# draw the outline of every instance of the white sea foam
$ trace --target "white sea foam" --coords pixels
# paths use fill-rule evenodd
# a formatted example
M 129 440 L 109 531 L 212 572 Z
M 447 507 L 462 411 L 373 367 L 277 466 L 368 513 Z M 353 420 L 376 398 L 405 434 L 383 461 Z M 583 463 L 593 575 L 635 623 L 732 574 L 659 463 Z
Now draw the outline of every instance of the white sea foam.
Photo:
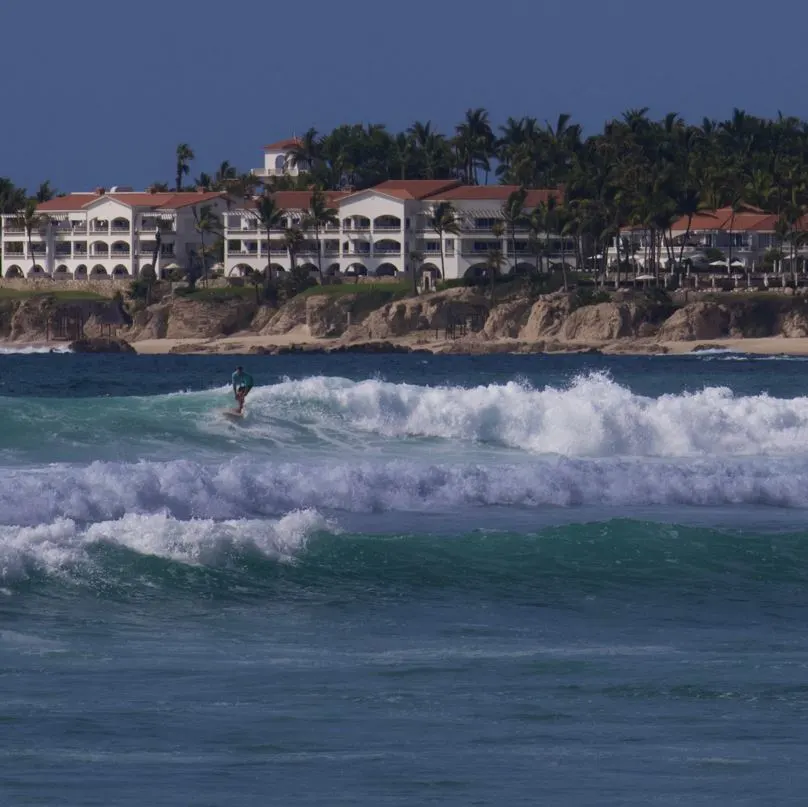
M 137 515 L 148 516 L 165 512 L 177 519 L 251 519 L 275 517 L 294 510 L 344 511 L 353 513 L 439 511 L 452 512 L 460 508 L 498 506 L 538 507 L 553 506 L 572 508 L 593 505 L 620 507 L 660 505 L 709 506 L 749 504 L 791 508 L 808 506 L 808 460 L 715 459 L 694 461 L 625 459 L 621 460 L 550 458 L 510 465 L 426 464 L 410 461 L 305 464 L 231 461 L 216 465 L 204 465 L 189 461 L 124 463 L 95 463 L 85 467 L 53 466 L 32 471 L 0 471 L 0 523 L 35 529 L 43 523 L 42 543 L 47 544 L 53 531 L 65 530 L 63 518 L 79 523 L 108 522 Z M 52 545 L 58 554 L 64 544 L 59 533 Z
M 63 354 L 72 352 L 66 345 L 54 346 L 43 346 L 22 345 L 18 346 L 0 346 L 0 355 L 19 355 L 42 354 Z
M 31 527 L 7 526 L 0 527 L 0 581 L 13 580 L 28 576 L 32 572 L 69 574 L 92 564 L 87 551 L 91 545 L 104 543 L 125 547 L 140 554 L 154 556 L 194 565 L 221 565 L 232 551 L 253 551 L 269 558 L 285 561 L 291 560 L 305 545 L 308 538 L 317 530 L 336 529 L 315 511 L 294 511 L 276 520 L 238 520 L 216 521 L 208 519 L 178 520 L 162 512 L 149 515 L 129 514 L 117 520 L 82 525 L 69 518 L 60 518 L 52 522 Z
M 588 457 L 641 456 L 671 457 L 791 455 L 808 453 L 808 398 L 780 399 L 764 394 L 740 397 L 727 387 L 712 387 L 695 392 L 649 397 L 638 395 L 600 373 L 576 378 L 569 386 L 538 389 L 518 383 L 472 387 L 428 387 L 371 380 L 356 382 L 338 378 L 314 377 L 257 389 L 251 397 L 249 415 L 243 426 L 258 433 L 278 415 L 324 424 L 341 423 L 346 430 L 358 430 L 390 438 L 425 437 L 499 445 L 535 453 Z

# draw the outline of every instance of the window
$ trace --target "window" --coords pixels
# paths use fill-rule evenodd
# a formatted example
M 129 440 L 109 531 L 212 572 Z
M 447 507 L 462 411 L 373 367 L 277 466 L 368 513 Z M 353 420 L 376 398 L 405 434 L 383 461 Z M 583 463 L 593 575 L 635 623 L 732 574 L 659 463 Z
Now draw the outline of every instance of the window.
M 496 218 L 475 218 L 475 228 L 477 229 L 490 230 L 493 226 L 496 221 Z
M 228 251 L 236 252 L 241 251 L 241 240 L 228 240 Z
M 454 238 L 450 238 L 445 240 L 445 248 L 447 253 L 454 253 Z

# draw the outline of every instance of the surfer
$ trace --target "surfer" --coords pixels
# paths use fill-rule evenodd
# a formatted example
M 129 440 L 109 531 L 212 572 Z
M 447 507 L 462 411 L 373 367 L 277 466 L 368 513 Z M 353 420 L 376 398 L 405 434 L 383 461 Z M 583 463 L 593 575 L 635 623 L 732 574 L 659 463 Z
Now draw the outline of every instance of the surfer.
M 232 376 L 232 382 L 234 395 L 238 405 L 236 410 L 240 415 L 243 410 L 245 400 L 247 395 L 253 386 L 253 378 L 247 373 L 245 373 L 242 366 L 238 366 Z

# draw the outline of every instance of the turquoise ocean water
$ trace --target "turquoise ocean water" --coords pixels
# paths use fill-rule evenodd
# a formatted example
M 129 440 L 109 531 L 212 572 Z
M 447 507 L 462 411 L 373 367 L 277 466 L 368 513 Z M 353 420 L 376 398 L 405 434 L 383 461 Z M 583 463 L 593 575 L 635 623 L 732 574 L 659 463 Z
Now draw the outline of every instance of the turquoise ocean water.
M 241 360 L 257 380 L 241 423 L 222 418 L 235 359 L 219 357 L 84 356 L 0 353 L 0 803 L 4 805 L 712 805 L 805 804 L 808 744 L 808 360 L 715 353 L 683 357 L 435 357 L 413 356 L 252 357 Z

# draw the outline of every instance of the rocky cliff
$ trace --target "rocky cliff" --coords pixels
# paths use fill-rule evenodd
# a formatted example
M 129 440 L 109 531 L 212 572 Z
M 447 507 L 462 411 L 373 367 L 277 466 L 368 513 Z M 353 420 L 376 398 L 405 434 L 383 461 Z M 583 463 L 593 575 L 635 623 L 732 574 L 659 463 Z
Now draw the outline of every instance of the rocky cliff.
M 249 329 L 257 309 L 256 303 L 237 298 L 228 300 L 192 300 L 179 297 L 153 305 L 134 314 L 131 328 L 121 331 L 120 335 L 129 341 L 152 339 L 211 338 L 226 336 Z
M 499 349 L 516 351 L 563 350 L 596 347 L 618 352 L 638 345 L 652 352 L 664 342 L 766 336 L 808 337 L 808 297 L 782 294 L 732 295 L 674 302 L 667 298 L 629 292 L 598 296 L 558 293 L 533 298 L 517 294 L 491 308 L 488 297 L 471 288 L 458 288 L 379 304 L 379 296 L 372 293 L 312 294 L 295 298 L 279 309 L 257 305 L 250 299 L 196 300 L 178 297 L 159 302 L 128 317 L 117 301 L 61 301 L 52 296 L 0 300 L 0 338 L 20 342 L 45 341 L 59 317 L 80 311 L 84 321 L 84 338 L 116 336 L 130 342 L 155 339 L 210 339 L 238 334 L 285 335 L 285 342 L 320 340 L 331 349 L 368 343 L 389 345 L 402 338 L 411 346 L 455 336 L 439 349 L 452 352 L 488 352 Z
M 391 302 L 372 312 L 361 322 L 348 328 L 344 337 L 349 340 L 384 340 L 421 332 L 425 334 L 446 329 L 454 325 L 476 321 L 481 329 L 488 318 L 490 309 L 488 300 L 471 289 L 457 288 Z
M 0 301 L 0 338 L 18 342 L 40 342 L 52 337 L 57 321 L 82 321 L 84 325 L 83 334 L 88 337 L 97 337 L 107 332 L 110 328 L 114 331 L 128 325 L 130 318 L 117 300 L 60 300 L 50 294 L 21 299 L 7 299 Z

